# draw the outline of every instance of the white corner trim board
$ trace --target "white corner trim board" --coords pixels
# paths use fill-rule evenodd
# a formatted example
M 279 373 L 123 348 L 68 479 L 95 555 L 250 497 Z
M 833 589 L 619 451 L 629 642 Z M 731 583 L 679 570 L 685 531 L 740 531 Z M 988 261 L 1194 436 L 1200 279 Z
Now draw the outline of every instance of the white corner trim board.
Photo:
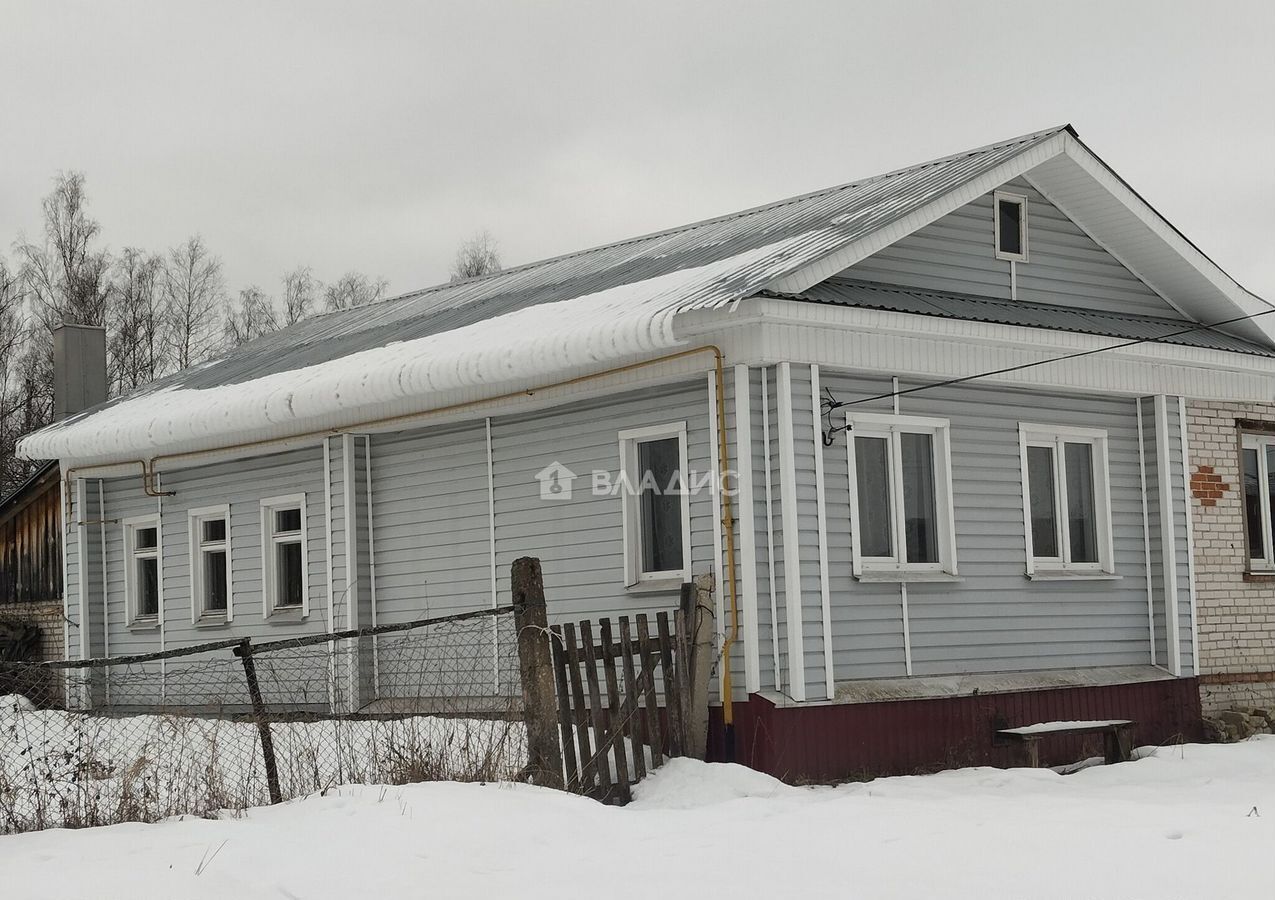
M 791 363 L 783 362 L 778 365 L 777 388 L 777 404 L 779 436 L 781 520 L 781 541 L 783 549 L 785 612 L 787 629 L 788 693 L 793 700 L 802 701 L 807 699 L 802 611 L 798 506 L 796 496 L 795 443 L 793 415 Z
M 1186 544 L 1188 564 L 1188 574 L 1192 663 L 1192 675 L 1199 676 L 1199 650 L 1197 612 L 1197 595 L 1193 527 L 1191 505 L 1190 470 L 1187 411 L 1185 397 L 1178 396 L 1178 401 L 1184 505 L 1186 524 Z
M 1154 400 L 1156 435 L 1156 454 L 1162 552 L 1162 578 L 1164 586 L 1166 629 L 1166 650 L 1167 662 L 1170 673 L 1177 676 L 1182 674 L 1180 645 L 1177 570 L 1177 552 L 1169 445 L 1169 432 L 1167 418 L 1167 397 L 1159 393 Z
M 751 373 L 748 365 L 735 365 L 734 370 L 734 405 L 736 444 L 734 462 L 737 472 L 738 509 L 735 516 L 740 538 L 740 562 L 738 569 L 741 588 L 746 691 L 750 694 L 760 691 L 759 597 L 758 593 L 753 452 Z
M 819 367 L 811 364 L 810 371 L 813 422 L 812 441 L 816 487 L 817 524 L 823 647 L 826 696 L 829 700 L 835 696 L 835 686 L 832 633 L 829 562 L 827 531 L 827 501 L 825 491 L 824 460 L 824 449 L 822 440 L 821 391 Z

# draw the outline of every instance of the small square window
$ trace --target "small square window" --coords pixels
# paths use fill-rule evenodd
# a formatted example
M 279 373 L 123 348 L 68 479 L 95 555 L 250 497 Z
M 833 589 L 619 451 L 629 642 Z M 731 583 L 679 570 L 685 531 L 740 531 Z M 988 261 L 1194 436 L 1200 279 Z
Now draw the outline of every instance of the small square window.
M 1026 262 L 1028 258 L 1028 209 L 1026 197 L 997 191 L 994 195 L 995 245 L 995 254 L 998 259 L 1022 262 Z

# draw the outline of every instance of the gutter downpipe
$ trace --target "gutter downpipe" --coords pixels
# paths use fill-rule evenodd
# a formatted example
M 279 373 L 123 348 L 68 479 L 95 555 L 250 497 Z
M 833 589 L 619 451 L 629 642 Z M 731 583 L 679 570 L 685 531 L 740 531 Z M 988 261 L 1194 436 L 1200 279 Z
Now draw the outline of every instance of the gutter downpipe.
M 491 397 L 448 405 L 430 410 L 352 423 L 338 428 L 328 428 L 292 435 L 291 439 L 332 435 L 360 428 L 398 423 L 407 424 L 416 419 L 520 397 L 529 397 L 543 391 L 568 387 L 607 376 L 619 374 L 704 353 L 713 353 L 717 411 L 720 479 L 726 479 L 730 460 L 727 438 L 724 373 L 724 354 L 717 345 L 709 344 L 532 388 L 509 392 Z M 733 508 L 730 493 L 718 484 L 722 500 L 721 520 L 724 530 L 727 559 L 726 577 L 730 604 L 730 623 L 722 650 L 723 721 L 726 733 L 727 760 L 734 759 L 732 682 L 729 652 L 738 635 L 738 606 Z M 134 464 L 140 466 L 145 495 L 152 497 L 174 496 L 176 491 L 156 489 L 157 462 L 197 456 L 208 451 L 189 451 L 121 462 L 68 468 L 64 473 L 68 527 L 82 523 L 71 522 L 70 492 L 78 473 L 100 468 Z M 277 443 L 279 439 L 264 439 L 227 445 L 213 449 L 220 451 L 249 449 Z

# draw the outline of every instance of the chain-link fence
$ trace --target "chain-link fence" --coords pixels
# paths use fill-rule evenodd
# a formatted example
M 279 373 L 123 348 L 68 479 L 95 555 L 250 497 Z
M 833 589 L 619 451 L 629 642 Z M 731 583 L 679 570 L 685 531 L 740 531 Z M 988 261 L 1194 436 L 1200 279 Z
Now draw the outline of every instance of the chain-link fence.
M 503 607 L 397 625 L 260 643 L 231 639 L 139 656 L 46 663 L 0 663 L 0 832 L 154 820 L 178 814 L 209 815 L 308 794 L 346 783 L 401 783 L 431 780 L 487 780 L 515 778 L 525 765 L 527 753 L 513 607 Z

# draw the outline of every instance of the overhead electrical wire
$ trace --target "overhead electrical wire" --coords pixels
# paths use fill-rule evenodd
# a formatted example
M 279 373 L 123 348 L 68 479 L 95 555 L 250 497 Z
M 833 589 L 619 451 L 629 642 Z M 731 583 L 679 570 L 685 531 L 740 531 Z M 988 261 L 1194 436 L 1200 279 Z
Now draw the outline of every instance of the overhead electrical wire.
M 1007 374 L 1054 363 L 1091 356 L 1103 353 L 1145 344 L 1164 343 L 1169 339 L 1204 330 L 1211 330 L 1224 326 L 1252 320 L 1275 313 L 1275 306 L 1254 313 L 1209 323 L 1198 323 L 1193 326 L 1154 337 L 1133 339 L 1107 346 L 1071 353 L 1049 358 L 886 392 L 867 397 L 846 401 L 838 401 L 830 394 L 823 402 L 823 413 L 830 420 L 823 436 L 824 445 L 830 446 L 836 435 L 849 429 L 849 424 L 833 426 L 830 419 L 832 413 L 839 409 L 964 383 L 984 378 Z

